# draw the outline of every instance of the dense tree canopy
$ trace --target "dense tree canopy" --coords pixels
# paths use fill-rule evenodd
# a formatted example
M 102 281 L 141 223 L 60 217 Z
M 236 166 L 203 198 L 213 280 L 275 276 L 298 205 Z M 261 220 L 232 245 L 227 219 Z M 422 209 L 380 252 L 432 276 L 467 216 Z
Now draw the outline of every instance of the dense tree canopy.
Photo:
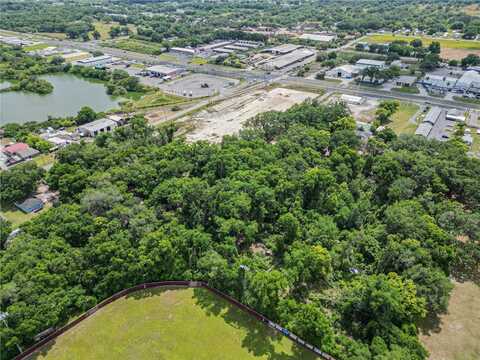
M 461 273 L 464 278 L 474 271 L 480 257 L 480 160 L 468 157 L 457 141 L 436 142 L 417 137 L 379 133 L 363 146 L 356 137 L 353 120 L 343 104 L 322 105 L 308 101 L 283 113 L 269 112 L 252 119 L 238 137 L 226 136 L 221 144 L 189 143 L 171 137 L 171 126 L 157 130 L 149 127 L 142 118 L 135 118 L 128 127 L 119 128 L 99 142 L 71 145 L 58 153 L 58 160 L 44 178 L 52 189 L 60 191 L 60 203 L 21 226 L 23 230 L 2 253 L 0 304 L 8 316 L 9 329 L 2 328 L 2 359 L 16 354 L 16 343 L 26 347 L 38 332 L 61 324 L 115 292 L 141 282 L 174 279 L 201 279 L 232 295 L 340 359 L 426 359 L 427 353 L 417 339 L 416 323 L 426 315 L 445 311 L 451 287 L 448 276 Z M 20 197 L 31 191 L 33 169 L 18 166 L 1 177 L 28 177 L 19 190 L 5 192 Z

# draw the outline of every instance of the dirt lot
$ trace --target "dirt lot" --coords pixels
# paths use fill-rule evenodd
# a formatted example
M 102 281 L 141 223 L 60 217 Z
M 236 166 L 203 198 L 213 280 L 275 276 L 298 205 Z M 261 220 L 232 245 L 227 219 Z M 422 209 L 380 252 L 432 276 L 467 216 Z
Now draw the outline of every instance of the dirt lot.
M 166 92 L 172 94 L 179 96 L 185 96 L 194 98 L 210 96 L 221 93 L 238 85 L 239 80 L 232 79 L 209 75 L 201 74 L 194 74 L 163 84 L 159 85 L 159 87 Z
M 196 102 L 187 102 L 187 103 L 175 105 L 168 105 L 159 107 L 149 111 L 145 113 L 145 117 L 149 122 L 150 124 L 155 125 L 161 124 L 163 122 L 167 121 L 175 115 L 175 114 L 192 106 Z M 172 110 L 172 108 L 175 109 L 177 110 Z
M 441 57 L 447 59 L 451 60 L 455 59 L 456 60 L 460 60 L 470 54 L 474 54 L 480 56 L 480 50 L 466 49 L 441 48 Z
M 224 135 L 238 133 L 244 122 L 253 117 L 259 113 L 274 110 L 283 112 L 295 104 L 300 103 L 309 98 L 317 98 L 319 94 L 282 88 L 277 88 L 270 91 L 261 90 L 232 99 L 226 100 L 210 108 L 199 113 L 192 119 L 196 128 L 187 136 L 188 141 L 207 140 L 213 142 L 219 142 Z
M 368 98 L 361 104 L 355 104 L 347 103 L 347 106 L 355 119 L 355 120 L 368 123 L 372 122 L 375 118 L 375 113 L 377 108 L 379 104 L 379 100 Z M 340 95 L 337 95 L 330 97 L 329 102 L 334 102 L 340 100 Z
M 472 282 L 463 282 L 465 283 L 454 282 L 455 287 L 452 292 L 447 314 L 440 317 L 438 326 L 433 326 L 433 329 L 423 330 L 420 336 L 421 341 L 430 353 L 429 360 L 480 360 L 480 287 Z

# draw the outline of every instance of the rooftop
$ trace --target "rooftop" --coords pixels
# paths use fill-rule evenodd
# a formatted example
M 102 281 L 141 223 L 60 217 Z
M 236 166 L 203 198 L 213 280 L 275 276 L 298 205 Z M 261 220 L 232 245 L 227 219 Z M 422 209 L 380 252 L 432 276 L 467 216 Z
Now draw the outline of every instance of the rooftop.
M 102 118 L 86 124 L 81 125 L 78 129 L 85 129 L 85 130 L 93 132 L 98 131 L 107 127 L 114 127 L 116 126 L 116 122 L 110 119 Z
M 176 72 L 180 70 L 180 69 L 167 66 L 163 65 L 157 65 L 149 67 L 146 70 L 148 71 L 160 73 L 165 74 L 171 74 Z
M 377 66 L 385 66 L 385 61 L 376 60 L 368 59 L 359 59 L 356 64 L 357 65 Z
M 310 40 L 322 42 L 329 42 L 335 39 L 336 37 L 335 35 L 315 34 L 302 34 L 300 37 L 300 39 Z
M 289 44 L 284 44 L 268 49 L 269 51 L 274 52 L 286 53 L 291 52 L 302 47 L 301 45 Z
M 43 208 L 43 202 L 40 200 L 36 198 L 29 198 L 24 201 L 25 202 L 19 203 L 15 203 L 15 206 L 25 213 L 33 213 L 39 211 Z
M 29 147 L 29 145 L 24 143 L 15 143 L 15 144 L 7 146 L 4 149 L 3 147 L 3 152 L 6 152 L 12 154 L 16 153 L 20 151 L 27 150 Z

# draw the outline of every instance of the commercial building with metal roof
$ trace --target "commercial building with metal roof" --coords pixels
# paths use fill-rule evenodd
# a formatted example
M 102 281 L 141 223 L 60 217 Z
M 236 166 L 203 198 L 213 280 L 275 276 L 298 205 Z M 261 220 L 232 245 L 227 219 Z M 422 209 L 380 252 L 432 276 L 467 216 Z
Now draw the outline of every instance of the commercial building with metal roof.
M 314 41 L 327 43 L 332 41 L 336 39 L 336 35 L 326 34 L 311 34 L 305 33 L 307 34 L 303 34 L 298 38 L 305 40 L 310 40 Z
M 429 110 L 429 111 L 422 122 L 417 128 L 415 132 L 415 135 L 420 135 L 425 137 L 429 137 L 430 133 L 442 114 L 442 109 L 438 107 L 434 107 Z
M 289 44 L 284 44 L 265 50 L 274 54 L 281 55 L 290 53 L 298 49 L 302 48 L 302 46 L 301 45 Z
M 111 132 L 114 128 L 118 126 L 116 122 L 110 119 L 102 118 L 86 124 L 82 125 L 78 127 L 78 132 L 83 136 L 87 136 L 94 137 L 100 133 L 105 132 Z
M 267 70 L 272 70 L 276 69 L 277 70 L 282 69 L 299 62 L 317 54 L 313 51 L 308 49 L 299 49 L 292 52 L 278 57 L 267 62 L 263 64 L 263 68 Z
M 176 68 L 163 65 L 156 65 L 154 66 L 149 67 L 144 71 L 147 73 L 152 76 L 163 77 L 167 76 L 172 77 L 174 77 L 184 71 L 180 68 Z
M 386 66 L 386 62 L 384 61 L 368 59 L 361 59 L 357 61 L 355 65 L 359 68 L 364 69 L 362 68 L 375 67 L 381 69 L 385 68 Z

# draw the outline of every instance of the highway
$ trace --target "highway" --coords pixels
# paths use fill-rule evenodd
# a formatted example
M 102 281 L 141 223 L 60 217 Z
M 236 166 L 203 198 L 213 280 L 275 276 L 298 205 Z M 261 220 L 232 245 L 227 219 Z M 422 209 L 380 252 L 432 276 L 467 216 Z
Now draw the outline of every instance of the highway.
M 59 40 L 47 38 L 41 40 L 50 45 L 60 47 L 69 47 L 91 52 L 96 51 L 101 51 L 123 59 L 136 61 L 151 65 L 158 64 L 182 68 L 189 71 L 232 78 L 243 79 L 250 83 L 262 82 L 266 85 L 273 82 L 288 85 L 295 85 L 299 86 L 325 90 L 327 92 L 337 92 L 352 95 L 413 102 L 425 105 L 431 105 L 445 107 L 450 107 L 463 110 L 474 109 L 480 109 L 480 105 L 476 104 L 468 104 L 463 102 L 415 94 L 392 92 L 374 88 L 369 89 L 364 86 L 355 85 L 346 87 L 340 86 L 332 82 L 310 79 L 287 75 L 281 72 L 273 72 L 271 73 L 259 70 L 233 69 L 207 64 L 203 65 L 198 65 L 183 63 L 177 63 L 160 60 L 157 56 L 127 51 L 115 48 L 101 46 L 100 41 L 81 42 L 69 40 Z M 351 46 L 352 42 L 343 46 L 346 47 Z M 328 49 L 333 51 L 338 49 Z
M 322 89 L 328 92 L 337 92 L 350 95 L 372 97 L 384 99 L 396 99 L 396 100 L 413 102 L 425 105 L 431 105 L 443 107 L 450 107 L 464 110 L 473 109 L 480 109 L 480 105 L 476 104 L 467 104 L 463 102 L 413 94 L 393 92 L 377 89 L 367 89 L 364 87 L 358 85 L 347 87 L 339 86 L 334 83 L 326 81 L 316 80 L 290 76 L 286 76 L 276 80 L 277 83 L 288 85 L 295 85 L 305 87 L 309 87 L 317 89 Z

